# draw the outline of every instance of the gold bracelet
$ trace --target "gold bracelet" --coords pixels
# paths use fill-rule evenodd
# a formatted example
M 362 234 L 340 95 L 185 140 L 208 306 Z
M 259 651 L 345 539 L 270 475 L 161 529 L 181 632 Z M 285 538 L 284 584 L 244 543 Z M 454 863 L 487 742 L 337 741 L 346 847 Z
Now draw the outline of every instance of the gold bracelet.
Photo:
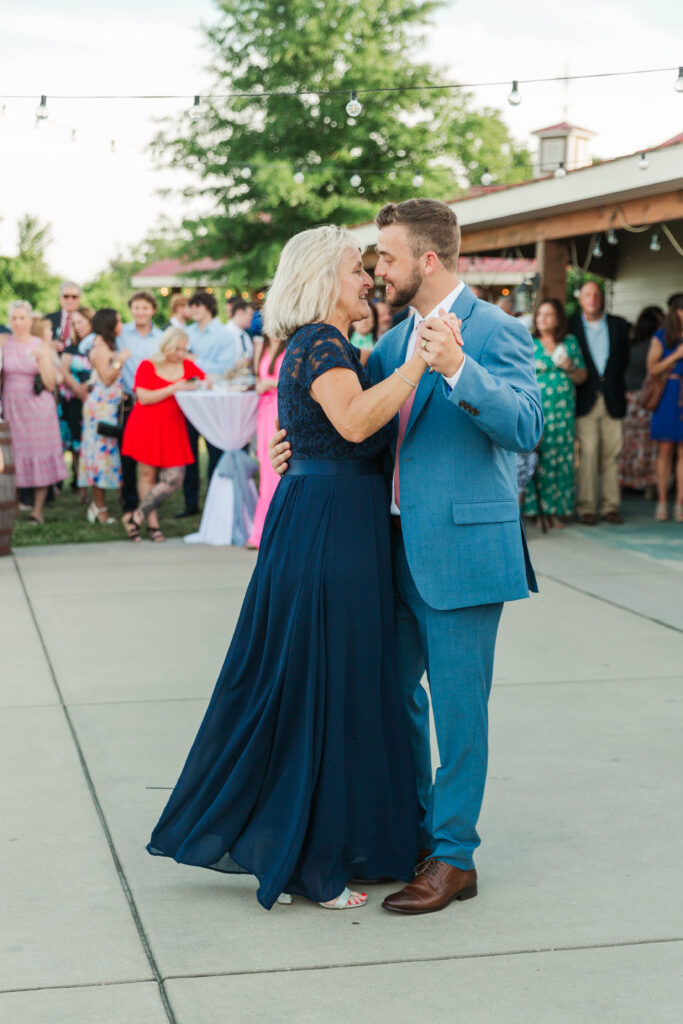
M 394 371 L 399 377 L 402 380 L 413 388 L 417 388 L 417 384 L 411 381 L 399 372 L 401 371 L 396 368 Z

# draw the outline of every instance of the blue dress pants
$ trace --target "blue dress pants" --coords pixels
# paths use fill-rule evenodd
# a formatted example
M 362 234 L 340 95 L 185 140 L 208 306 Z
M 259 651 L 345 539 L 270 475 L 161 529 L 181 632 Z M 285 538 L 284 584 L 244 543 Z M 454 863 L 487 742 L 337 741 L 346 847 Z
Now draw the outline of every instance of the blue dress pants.
M 430 850 L 432 856 L 464 870 L 474 868 L 473 853 L 480 842 L 476 827 L 483 799 L 488 759 L 488 699 L 491 686 L 497 630 L 503 606 L 499 603 L 440 611 L 429 606 L 419 594 L 408 565 L 401 532 L 395 531 L 395 578 L 397 594 L 397 634 L 399 683 L 408 709 L 418 785 L 418 794 L 423 814 L 420 846 Z M 429 700 L 420 680 L 425 670 L 428 678 L 438 749 L 439 766 L 433 779 L 430 746 Z

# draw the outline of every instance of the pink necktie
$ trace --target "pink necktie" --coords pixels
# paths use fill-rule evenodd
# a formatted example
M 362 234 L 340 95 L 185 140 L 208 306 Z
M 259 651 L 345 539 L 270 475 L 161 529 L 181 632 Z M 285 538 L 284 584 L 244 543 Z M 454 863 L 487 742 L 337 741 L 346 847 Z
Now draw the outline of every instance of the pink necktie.
M 400 492 L 399 459 L 400 451 L 409 420 L 417 389 L 415 388 L 400 408 L 399 415 L 399 423 L 396 447 L 394 474 L 394 492 L 396 505 L 400 510 Z

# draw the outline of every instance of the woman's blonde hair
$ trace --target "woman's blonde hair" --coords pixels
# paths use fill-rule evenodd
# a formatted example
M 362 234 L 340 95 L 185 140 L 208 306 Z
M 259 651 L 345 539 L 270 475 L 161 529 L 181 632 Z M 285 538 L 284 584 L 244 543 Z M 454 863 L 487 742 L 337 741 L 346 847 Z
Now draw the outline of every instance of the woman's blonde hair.
M 14 300 L 9 303 L 8 308 L 8 315 L 17 310 L 25 310 L 29 315 L 33 316 L 33 309 L 30 303 L 25 300 Z
M 273 337 L 287 339 L 300 327 L 308 323 L 321 322 L 334 309 L 340 293 L 338 271 L 344 253 L 350 250 L 360 252 L 361 248 L 353 234 L 344 228 L 333 226 L 325 226 L 304 231 L 292 237 L 283 248 L 277 270 L 266 298 L 263 314 L 265 331 Z
M 188 342 L 188 333 L 182 329 L 175 326 L 169 326 L 164 332 L 161 338 L 158 351 L 151 356 L 151 360 L 157 365 L 163 363 L 168 353 L 174 349 L 179 341 L 182 339 Z

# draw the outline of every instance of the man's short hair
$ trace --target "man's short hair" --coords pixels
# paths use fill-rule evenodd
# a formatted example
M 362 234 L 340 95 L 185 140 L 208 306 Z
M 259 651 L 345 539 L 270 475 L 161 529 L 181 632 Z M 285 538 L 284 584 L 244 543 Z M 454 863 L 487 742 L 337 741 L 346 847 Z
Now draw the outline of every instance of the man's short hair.
M 376 224 L 379 229 L 395 224 L 403 225 L 407 228 L 410 248 L 414 257 L 418 258 L 426 252 L 433 251 L 448 270 L 454 272 L 457 268 L 457 264 L 460 246 L 460 229 L 456 215 L 447 204 L 429 198 L 413 198 L 397 204 L 389 203 L 380 210 L 376 218 Z
M 189 306 L 202 306 L 210 312 L 214 319 L 217 315 L 218 308 L 216 299 L 213 294 L 203 290 L 197 290 L 190 298 L 188 302 Z
M 138 291 L 132 295 L 128 301 L 129 310 L 132 306 L 133 302 L 138 301 L 145 301 L 152 305 L 154 311 L 157 312 L 158 305 L 154 296 L 149 291 Z
M 238 312 L 245 310 L 252 307 L 252 303 L 242 299 L 240 299 L 233 302 L 232 307 L 232 317 Z
M 59 293 L 60 297 L 63 297 L 65 291 L 73 289 L 78 292 L 79 296 L 82 294 L 82 290 L 80 286 L 74 282 L 70 281 L 63 281 L 60 285 Z

